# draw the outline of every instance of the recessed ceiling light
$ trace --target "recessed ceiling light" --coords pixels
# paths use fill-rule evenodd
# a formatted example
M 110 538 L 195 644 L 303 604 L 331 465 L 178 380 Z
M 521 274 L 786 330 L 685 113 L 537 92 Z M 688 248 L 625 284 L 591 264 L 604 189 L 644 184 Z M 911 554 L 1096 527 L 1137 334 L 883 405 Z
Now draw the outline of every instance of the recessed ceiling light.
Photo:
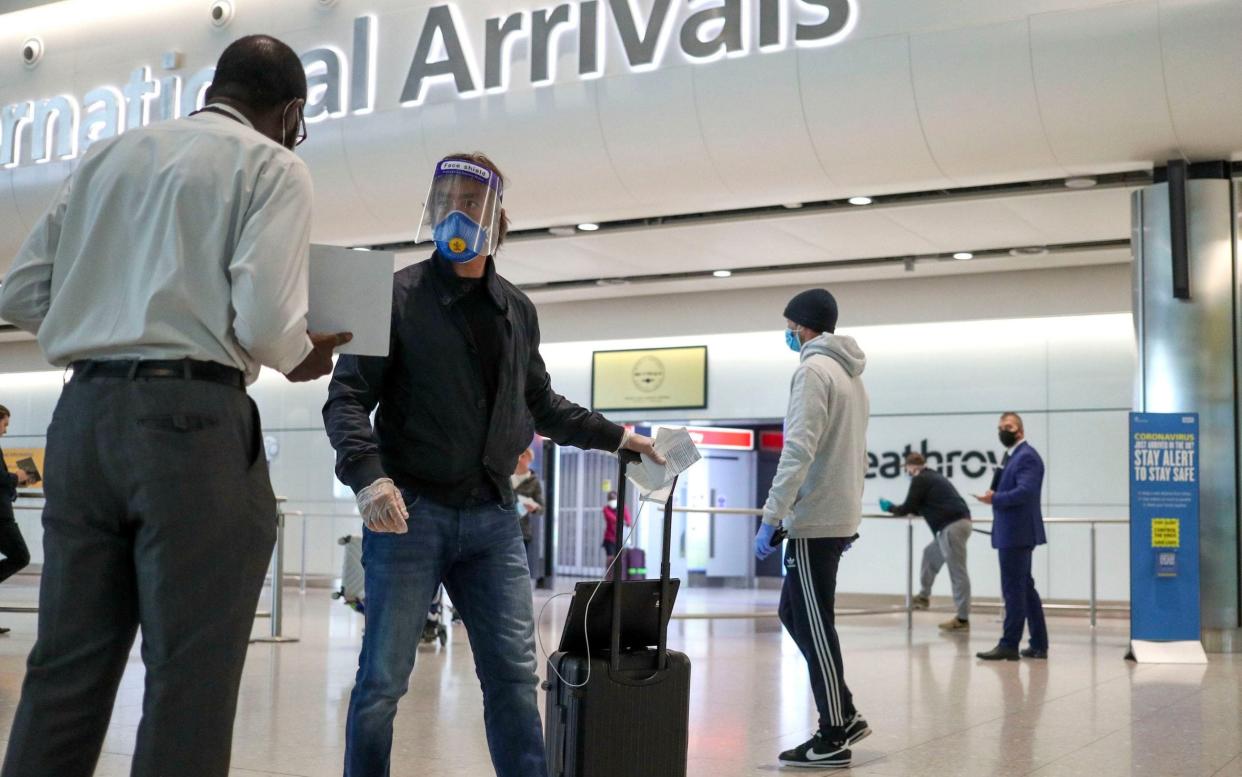
M 1095 177 L 1085 176 L 1078 176 L 1065 179 L 1064 183 L 1067 188 L 1074 189 L 1087 189 L 1096 186 L 1098 182 Z
M 1010 255 L 1016 257 L 1034 257 L 1047 255 L 1049 252 L 1048 248 L 1043 246 L 1029 246 L 1025 247 L 1017 247 L 1009 250 Z
M 600 225 L 595 223 L 582 223 L 577 226 L 577 228 L 582 231 L 591 232 L 596 231 L 600 229 Z
M 621 286 L 629 284 L 629 280 L 622 278 L 603 278 L 595 280 L 596 286 Z
M 957 260 L 969 260 L 974 258 L 974 254 L 970 252 L 958 252 L 953 254 L 953 258 Z
M 732 271 L 728 270 L 718 270 L 713 272 L 713 276 L 717 278 L 727 278 L 732 276 Z
M 850 197 L 848 201 L 850 205 L 863 206 L 873 204 L 873 199 L 870 197 L 862 196 Z
M 577 234 L 577 229 L 573 226 L 556 226 L 548 229 L 549 233 L 555 236 L 562 237 L 568 237 Z
M 803 203 L 786 203 L 782 206 L 787 209 L 799 209 L 803 207 Z

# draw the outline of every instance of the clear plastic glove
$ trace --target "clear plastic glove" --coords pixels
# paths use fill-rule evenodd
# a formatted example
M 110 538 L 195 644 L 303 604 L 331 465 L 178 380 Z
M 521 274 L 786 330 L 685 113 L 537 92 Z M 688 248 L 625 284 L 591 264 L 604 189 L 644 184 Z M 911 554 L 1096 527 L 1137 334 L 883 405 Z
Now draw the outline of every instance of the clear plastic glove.
M 626 430 L 620 448 L 647 456 L 657 463 L 662 465 L 666 463 L 665 458 L 655 450 L 654 443 L 654 439 Z
M 408 512 L 401 493 L 390 478 L 380 478 L 357 493 L 357 506 L 367 528 L 373 532 L 405 534 L 408 530 Z

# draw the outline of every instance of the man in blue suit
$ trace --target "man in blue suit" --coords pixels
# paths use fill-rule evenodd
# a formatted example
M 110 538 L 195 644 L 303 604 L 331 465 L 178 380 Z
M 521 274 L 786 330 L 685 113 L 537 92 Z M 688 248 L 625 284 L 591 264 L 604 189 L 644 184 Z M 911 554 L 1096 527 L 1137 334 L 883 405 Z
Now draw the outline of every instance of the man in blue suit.
M 1041 509 L 1041 493 L 1045 468 L 1041 457 L 1025 439 L 1022 418 L 1014 412 L 1002 414 L 998 428 L 1000 441 L 1008 449 L 993 479 L 992 489 L 976 499 L 992 506 L 994 518 L 992 545 L 998 550 L 1005 612 L 1003 634 L 997 646 L 989 651 L 978 653 L 977 657 L 984 660 L 1018 660 L 1020 656 L 1035 659 L 1047 659 L 1048 639 L 1042 604 L 1031 573 L 1034 547 L 1047 543 Z M 1019 651 L 1024 625 L 1029 626 L 1030 646 Z

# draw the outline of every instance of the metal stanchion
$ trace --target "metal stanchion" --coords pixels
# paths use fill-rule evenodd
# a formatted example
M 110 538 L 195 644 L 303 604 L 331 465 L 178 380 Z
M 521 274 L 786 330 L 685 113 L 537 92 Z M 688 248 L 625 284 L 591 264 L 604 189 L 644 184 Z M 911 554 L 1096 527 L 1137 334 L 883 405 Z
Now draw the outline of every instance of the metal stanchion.
M 907 518 L 907 549 L 906 560 L 907 582 L 906 599 L 907 631 L 911 633 L 913 626 L 913 547 L 914 524 L 913 519 Z
M 1096 550 L 1097 544 L 1096 527 L 1096 523 L 1089 524 L 1090 532 L 1090 626 L 1095 629 L 1097 622 L 1097 558 Z
M 274 552 L 272 580 L 271 609 L 271 628 L 269 636 L 251 638 L 251 643 L 287 643 L 298 642 L 299 638 L 283 636 L 282 632 L 283 616 L 283 584 L 284 550 L 285 514 L 282 508 L 278 507 L 277 514 L 277 537 Z
M 301 548 L 299 578 L 299 593 L 304 596 L 306 592 L 307 584 L 306 562 L 307 552 L 307 520 L 304 512 L 295 513 L 301 517 L 300 525 L 301 529 L 300 539 L 301 541 Z

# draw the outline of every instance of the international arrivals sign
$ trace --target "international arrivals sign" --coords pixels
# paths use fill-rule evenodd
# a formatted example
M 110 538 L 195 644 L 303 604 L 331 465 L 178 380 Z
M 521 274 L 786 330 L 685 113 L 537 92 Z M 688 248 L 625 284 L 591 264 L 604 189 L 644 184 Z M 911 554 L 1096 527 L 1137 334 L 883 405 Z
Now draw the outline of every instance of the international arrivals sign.
M 352 40 L 323 45 L 301 53 L 311 91 L 306 117 L 310 123 L 374 112 L 378 101 L 384 108 L 420 106 L 433 86 L 442 85 L 462 100 L 508 91 L 516 67 L 529 68 L 528 81 L 536 88 L 557 82 L 598 78 L 614 65 L 629 73 L 657 70 L 671 63 L 707 64 L 721 59 L 760 55 L 796 47 L 827 46 L 846 38 L 857 22 L 856 0 L 652 0 L 640 7 L 636 0 L 580 0 L 490 17 L 475 25 L 466 20 L 466 3 L 445 2 L 428 7 L 416 37 L 385 36 L 379 18 L 370 14 L 353 20 Z M 64 94 L 31 98 L 0 107 L 0 169 L 74 158 L 94 142 L 149 123 L 185 116 L 201 106 L 214 69 L 205 67 L 187 78 L 140 64 L 124 84 L 101 84 L 82 95 Z M 379 46 L 409 48 L 409 65 L 393 94 L 376 94 L 376 65 Z M 576 52 L 572 73 L 556 72 L 565 55 Z M 514 46 L 524 41 L 527 56 L 515 62 Z

